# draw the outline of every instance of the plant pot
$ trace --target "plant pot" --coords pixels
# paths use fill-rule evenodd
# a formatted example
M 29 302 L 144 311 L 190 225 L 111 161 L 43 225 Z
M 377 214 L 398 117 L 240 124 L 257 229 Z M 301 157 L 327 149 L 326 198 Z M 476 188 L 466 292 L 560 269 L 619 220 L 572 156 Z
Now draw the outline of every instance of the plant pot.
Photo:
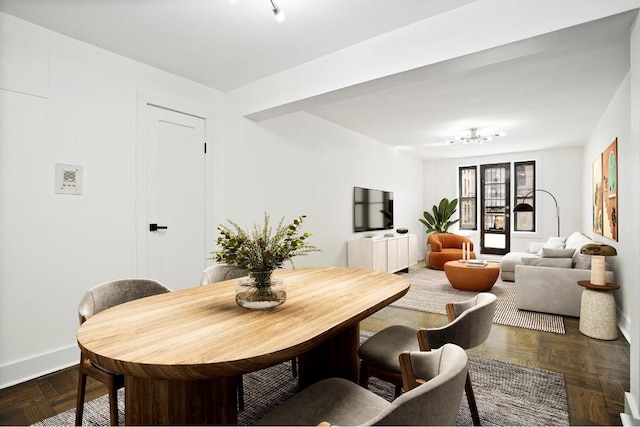
M 286 299 L 286 287 L 283 279 L 271 277 L 272 270 L 267 272 L 250 272 L 248 277 L 240 280 L 236 287 L 236 303 L 241 307 L 254 310 L 270 310 L 284 303 Z

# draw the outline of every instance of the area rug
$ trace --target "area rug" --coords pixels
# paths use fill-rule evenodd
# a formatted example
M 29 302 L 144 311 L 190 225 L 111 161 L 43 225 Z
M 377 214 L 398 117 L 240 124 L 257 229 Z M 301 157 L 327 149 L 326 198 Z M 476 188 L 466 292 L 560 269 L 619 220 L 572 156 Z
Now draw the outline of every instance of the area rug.
M 504 426 L 517 425 L 537 426 L 542 425 L 569 425 L 569 421 L 565 382 L 563 375 L 545 370 L 523 367 L 518 365 L 493 360 L 474 355 L 469 355 L 469 367 L 482 425 Z M 290 361 L 265 369 L 244 375 L 245 399 L 245 410 L 239 412 L 239 425 L 252 425 L 262 416 L 295 393 L 297 384 L 291 373 Z M 109 426 L 108 400 L 107 395 L 85 403 L 83 422 L 88 426 Z M 45 420 L 33 425 L 42 426 L 70 426 L 74 424 L 75 408 Z M 389 401 L 393 399 L 393 386 L 371 377 L 369 389 Z M 458 425 L 473 425 L 465 395 L 463 396 L 457 420 Z M 121 426 L 124 421 L 124 390 L 119 390 L 119 418 Z M 362 340 L 371 334 L 363 332 Z
M 453 288 L 447 279 L 444 271 L 423 268 L 419 268 L 403 275 L 411 281 L 410 290 L 405 296 L 391 304 L 392 306 L 414 310 L 442 314 L 446 314 L 445 305 L 450 302 L 458 302 L 468 300 L 474 296 L 477 292 L 464 291 Z M 497 296 L 497 303 L 494 323 L 547 332 L 559 334 L 566 334 L 562 316 L 523 310 L 518 310 L 515 305 L 515 283 L 498 280 L 490 291 Z

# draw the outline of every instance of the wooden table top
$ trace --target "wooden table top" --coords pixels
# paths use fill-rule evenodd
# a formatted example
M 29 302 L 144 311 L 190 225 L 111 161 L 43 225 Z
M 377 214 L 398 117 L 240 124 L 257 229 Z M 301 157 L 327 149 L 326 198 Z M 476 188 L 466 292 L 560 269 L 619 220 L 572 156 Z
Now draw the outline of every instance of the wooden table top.
M 287 288 L 287 301 L 272 311 L 253 311 L 238 306 L 235 301 L 235 286 L 238 279 L 167 293 L 129 302 L 107 309 L 86 321 L 79 329 L 77 335 L 78 344 L 95 362 L 113 371 L 138 377 L 177 380 L 189 380 L 243 374 L 294 358 L 353 325 L 406 294 L 409 288 L 409 280 L 402 276 L 377 271 L 334 267 L 321 267 L 275 271 L 274 276 L 284 278 Z

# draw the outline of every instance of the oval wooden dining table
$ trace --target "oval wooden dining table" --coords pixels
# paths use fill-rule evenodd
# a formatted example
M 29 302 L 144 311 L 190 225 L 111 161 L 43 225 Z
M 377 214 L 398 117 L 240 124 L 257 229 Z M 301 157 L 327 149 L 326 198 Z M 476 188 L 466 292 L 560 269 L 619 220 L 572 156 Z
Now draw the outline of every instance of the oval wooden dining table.
M 303 388 L 323 378 L 337 376 L 358 382 L 359 321 L 403 296 L 409 290 L 409 281 L 404 276 L 370 270 L 333 267 L 314 267 L 291 270 L 278 270 L 273 275 L 283 278 L 287 286 L 287 298 L 284 304 L 270 311 L 251 311 L 235 304 L 235 287 L 237 279 L 177 291 L 136 300 L 107 309 L 86 321 L 77 332 L 78 344 L 96 363 L 125 376 L 125 422 L 130 425 L 184 424 L 237 424 L 237 386 L 240 375 L 271 366 L 297 357 L 299 365 L 299 387 Z

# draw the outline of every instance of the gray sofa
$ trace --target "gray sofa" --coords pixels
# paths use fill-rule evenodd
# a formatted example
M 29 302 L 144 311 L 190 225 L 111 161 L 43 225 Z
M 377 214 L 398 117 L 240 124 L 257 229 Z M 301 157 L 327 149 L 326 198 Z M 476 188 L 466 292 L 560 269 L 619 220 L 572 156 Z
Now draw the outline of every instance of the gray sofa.
M 521 309 L 570 316 L 579 317 L 582 291 L 584 288 L 578 285 L 577 281 L 590 279 L 591 257 L 580 254 L 580 249 L 583 245 L 594 242 L 590 237 L 576 231 L 567 238 L 551 238 L 545 243 L 541 245 L 531 244 L 528 252 L 513 252 L 504 256 L 501 262 L 501 280 L 516 281 L 516 308 Z M 612 271 L 606 271 L 606 278 L 607 282 L 614 282 Z

